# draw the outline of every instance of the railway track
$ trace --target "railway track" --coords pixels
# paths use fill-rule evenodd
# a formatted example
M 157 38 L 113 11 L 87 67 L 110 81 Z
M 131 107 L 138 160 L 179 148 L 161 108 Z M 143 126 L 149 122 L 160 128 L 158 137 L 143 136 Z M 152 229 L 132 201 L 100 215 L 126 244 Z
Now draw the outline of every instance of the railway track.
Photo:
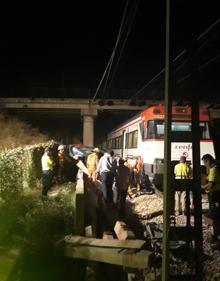
M 202 204 L 203 208 L 202 213 L 203 211 L 202 218 L 204 223 L 208 225 L 212 226 L 212 220 L 211 218 L 207 216 L 208 210 L 208 199 L 206 194 L 202 194 Z M 163 192 L 158 189 L 154 186 L 155 193 L 159 198 L 163 198 Z M 204 207 L 205 204 L 205 209 Z
M 145 226 L 150 223 L 159 224 L 163 223 L 163 193 L 155 188 L 155 194 L 151 195 L 143 195 L 139 196 L 132 199 L 128 198 L 127 200 L 131 202 L 133 210 L 142 225 Z M 212 220 L 205 215 L 205 212 L 202 217 L 203 221 L 203 244 L 204 262 L 203 260 L 204 281 L 213 281 L 220 280 L 220 270 L 219 266 L 220 262 L 220 251 L 213 251 L 210 243 L 210 239 L 212 232 Z M 188 272 L 188 268 L 186 264 L 182 260 L 178 258 L 174 258 L 174 262 L 171 266 L 174 272 L 178 271 L 181 274 Z M 181 216 L 176 216 L 176 224 L 184 224 L 186 220 L 184 215 L 179 215 Z M 203 203 L 203 207 L 205 206 L 204 213 L 207 209 L 206 206 L 208 205 L 206 195 L 202 196 Z

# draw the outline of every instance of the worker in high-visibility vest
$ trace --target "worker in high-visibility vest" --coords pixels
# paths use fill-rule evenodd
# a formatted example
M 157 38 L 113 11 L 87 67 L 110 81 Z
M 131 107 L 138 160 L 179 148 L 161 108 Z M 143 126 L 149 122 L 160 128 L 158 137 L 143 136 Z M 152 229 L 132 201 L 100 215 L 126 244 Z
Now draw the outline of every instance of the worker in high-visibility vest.
M 189 173 L 190 171 L 188 166 L 187 165 L 185 156 L 181 156 L 180 158 L 180 162 L 179 163 L 175 165 L 174 169 L 175 179 L 186 179 L 189 177 Z M 175 194 L 175 212 L 177 215 L 181 214 L 185 212 L 185 199 L 186 195 L 185 191 L 176 191 Z
M 136 186 L 136 190 L 138 195 L 140 194 L 141 190 L 141 175 L 143 171 L 144 165 L 143 166 L 143 161 L 141 157 L 142 156 L 137 156 L 136 159 L 135 165 L 133 169 L 135 182 Z
M 54 174 L 53 172 L 55 164 L 55 163 L 51 157 L 51 150 L 49 147 L 45 147 L 44 152 L 44 153 L 41 159 L 42 169 L 42 186 L 43 184 L 42 192 L 42 196 L 47 196 L 48 191 L 52 185 L 53 178 Z
M 202 188 L 208 193 L 209 197 L 209 205 L 212 221 L 213 219 L 213 233 L 211 241 L 213 244 L 211 245 L 212 249 L 216 250 L 220 250 L 220 168 L 218 164 L 217 166 L 215 159 L 209 154 L 205 154 L 202 158 L 203 162 L 206 167 L 207 171 L 207 183 L 202 185 Z
M 132 191 L 131 181 L 130 179 L 130 183 L 128 187 L 127 193 L 129 196 L 131 198 L 133 194 Z M 130 163 L 129 163 L 127 159 L 124 161 L 124 165 L 129 168 L 130 172 L 131 175 L 132 172 L 132 167 Z
M 96 172 L 99 160 L 99 155 L 100 151 L 99 148 L 94 148 L 91 154 L 88 155 L 87 159 L 87 163 L 86 163 L 89 173 L 89 177 L 92 178 L 93 181 L 96 181 Z
M 59 162 L 58 171 L 58 180 L 61 185 L 64 181 L 65 183 L 65 160 L 64 145 L 59 145 L 58 148 L 58 155 L 57 153 L 58 159 L 58 164 Z

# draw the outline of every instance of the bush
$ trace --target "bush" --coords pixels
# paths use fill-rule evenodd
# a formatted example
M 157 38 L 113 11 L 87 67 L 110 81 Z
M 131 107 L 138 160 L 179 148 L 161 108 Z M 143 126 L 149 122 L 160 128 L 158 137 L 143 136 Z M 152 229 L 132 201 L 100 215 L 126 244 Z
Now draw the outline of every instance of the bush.
M 23 148 L 18 148 L 9 150 L 7 149 L 0 151 L 0 197 L 4 197 L 12 193 L 37 189 L 41 187 L 41 178 L 42 174 L 41 167 L 41 158 L 43 154 L 44 147 L 49 146 L 57 153 L 57 145 L 53 140 L 49 142 Z
M 61 195 L 53 199 L 43 201 L 37 196 L 32 194 L 27 196 L 19 195 L 10 199 L 0 202 L 0 248 L 9 249 L 19 249 L 20 256 L 17 260 L 14 271 L 12 271 L 8 280 L 25 281 L 65 280 L 66 268 L 66 259 L 55 252 L 55 244 L 64 236 L 73 232 L 73 221 L 74 209 L 72 200 L 74 189 L 74 184 L 64 186 Z
M 6 245 L 13 246 L 9 244 L 22 246 L 33 252 L 46 254 L 45 253 L 48 249 L 52 249 L 55 242 L 65 235 L 73 232 L 73 222 L 74 208 L 72 201 L 74 188 L 73 184 L 63 188 L 62 194 L 54 199 L 49 199 L 43 202 L 41 198 L 34 195 L 25 196 L 21 195 L 11 197 L 10 200 L 8 196 L 6 201 L 2 202 L 0 209 L 0 234 L 0 241 Z
M 22 186 L 23 188 L 22 181 L 22 171 L 21 167 L 22 163 L 22 154 L 23 150 L 21 150 L 17 153 L 13 153 L 13 151 L 7 150 L 6 150 L 0 154 L 0 195 L 3 199 L 7 197 L 11 197 L 12 194 L 18 193 L 22 191 Z

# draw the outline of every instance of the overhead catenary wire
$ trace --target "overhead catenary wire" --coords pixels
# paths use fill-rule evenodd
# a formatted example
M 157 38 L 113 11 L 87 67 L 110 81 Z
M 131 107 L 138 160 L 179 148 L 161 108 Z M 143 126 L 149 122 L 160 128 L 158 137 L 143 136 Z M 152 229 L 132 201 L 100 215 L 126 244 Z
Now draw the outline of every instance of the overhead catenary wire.
M 138 0 L 136 3 L 135 9 L 132 15 L 132 17 L 129 25 L 128 28 L 125 38 L 123 43 L 119 54 L 116 62 L 115 65 L 110 82 L 109 83 L 109 88 L 111 88 L 111 86 L 117 71 L 119 63 L 123 54 L 127 41 L 128 38 L 131 31 L 132 25 L 133 27 L 134 20 L 136 16 L 140 2 L 140 0 Z
M 111 56 L 106 67 L 101 79 L 99 83 L 95 93 L 92 99 L 91 103 L 93 103 L 94 102 L 96 98 L 102 83 L 104 79 L 107 72 L 107 71 L 112 59 L 112 54 Z
M 112 81 L 117 70 L 118 65 L 123 52 L 125 47 L 126 42 L 130 32 L 139 6 L 140 0 L 136 0 L 134 5 L 132 5 L 128 12 L 125 11 L 123 19 L 124 19 L 120 29 L 120 39 L 118 36 L 117 45 L 115 49 L 114 49 L 112 54 L 107 65 L 106 70 L 103 75 L 103 79 L 99 82 L 101 82 L 98 87 L 98 91 L 99 91 L 105 78 L 105 83 L 102 91 L 102 95 L 101 98 L 104 99 L 104 95 L 107 96 L 108 92 L 106 90 L 108 85 L 108 88 L 112 87 L 111 86 Z M 117 61 L 115 65 L 111 80 L 109 84 L 108 83 L 109 79 L 112 69 L 113 62 L 115 57 L 117 57 L 117 49 L 119 49 L 119 53 Z M 97 91 L 96 96 L 97 98 L 98 93 Z M 124 39 L 122 39 L 123 37 L 124 35 Z
M 139 94 L 145 89 L 153 82 L 162 74 L 164 73 L 165 69 L 166 68 L 163 68 L 152 78 L 143 86 L 131 96 L 130 95 L 129 99 L 136 99 Z M 219 18 L 210 26 L 202 33 L 196 38 L 197 43 L 198 42 L 206 35 L 215 27 L 220 23 L 220 18 Z M 172 61 L 175 62 L 181 57 L 185 54 L 187 53 L 187 49 L 185 49 L 179 53 Z M 210 41 L 210 38 L 200 45 L 199 49 L 208 41 Z M 186 61 L 182 63 L 181 66 L 177 67 L 179 68 L 186 64 Z M 185 76 L 188 78 L 192 75 L 189 74 Z M 189 58 L 185 59 L 188 60 Z M 181 80 L 182 81 L 186 79 Z
M 217 30 L 214 34 L 209 37 L 211 38 L 209 38 L 198 47 L 197 51 L 200 52 L 201 52 L 208 43 L 219 35 L 220 31 L 220 30 Z M 180 70 L 190 61 L 190 57 L 188 57 L 187 59 L 178 66 L 175 68 L 174 73 L 178 72 Z M 199 37 L 196 39 L 199 40 L 198 38 L 199 38 L 203 38 L 199 36 Z M 186 52 L 185 53 L 188 51 L 185 49 Z M 206 32 L 204 35 L 205 37 Z
M 128 7 L 129 0 L 126 3 L 121 23 L 118 34 L 116 41 L 115 46 L 106 67 L 101 79 L 96 90 L 92 100 L 92 104 L 94 102 L 96 98 L 100 88 L 103 82 L 105 77 L 108 72 L 110 67 L 111 67 L 113 61 L 117 46 L 118 46 L 119 41 L 122 34 L 122 29 L 124 22 Z
M 202 38 L 212 29 L 219 23 L 220 23 L 220 18 L 218 19 L 209 27 L 201 34 L 197 37 L 197 40 L 200 40 Z
M 130 1 L 127 1 L 123 15 L 121 23 L 118 34 L 114 49 L 113 50 L 110 63 L 108 69 L 107 76 L 105 82 L 104 88 L 102 94 L 102 98 L 103 100 L 106 89 L 108 81 L 108 77 L 109 78 L 112 66 L 116 51 L 119 44 L 120 40 L 122 36 L 124 24 L 125 21 L 128 8 L 128 2 Z
M 216 56 L 210 59 L 204 63 L 202 65 L 198 66 L 197 70 L 200 71 L 202 70 L 215 61 L 219 59 L 220 59 L 220 54 L 219 52 Z M 189 73 L 179 79 L 177 82 L 179 84 L 188 79 L 192 76 L 192 73 Z
M 164 73 L 165 69 L 164 67 L 160 72 L 155 75 L 152 79 L 147 82 L 147 84 L 146 84 L 133 95 L 129 98 L 131 99 L 134 98 L 141 92 L 146 88 L 155 80 L 163 73 Z
M 203 69 L 211 63 L 212 63 L 218 59 L 220 58 L 220 54 L 219 52 L 216 56 L 210 59 L 206 62 L 198 67 L 198 70 L 202 70 Z

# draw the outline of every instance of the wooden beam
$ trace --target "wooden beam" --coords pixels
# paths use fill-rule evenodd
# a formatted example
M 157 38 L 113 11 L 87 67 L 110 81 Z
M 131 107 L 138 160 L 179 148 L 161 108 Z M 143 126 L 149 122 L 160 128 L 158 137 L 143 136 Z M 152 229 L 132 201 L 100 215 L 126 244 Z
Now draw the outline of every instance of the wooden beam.
M 121 249 L 121 248 L 125 249 L 129 249 L 140 250 L 145 244 L 146 243 L 145 240 L 119 240 L 115 239 L 111 240 L 109 239 L 101 239 L 89 238 L 81 236 L 75 236 L 69 235 L 64 238 L 64 243 L 66 244 L 70 244 L 74 246 L 84 246 L 97 247 L 112 248 Z
M 146 250 L 142 250 L 138 252 L 133 249 L 123 249 L 99 247 L 80 245 L 75 245 L 68 243 L 69 244 L 64 244 L 63 249 L 64 256 L 69 257 L 80 259 L 85 259 L 91 261 L 101 262 L 111 264 L 118 265 L 130 268 L 136 268 L 143 269 L 148 268 L 149 257 L 152 253 Z M 106 241 L 114 241 L 112 240 L 103 240 Z

